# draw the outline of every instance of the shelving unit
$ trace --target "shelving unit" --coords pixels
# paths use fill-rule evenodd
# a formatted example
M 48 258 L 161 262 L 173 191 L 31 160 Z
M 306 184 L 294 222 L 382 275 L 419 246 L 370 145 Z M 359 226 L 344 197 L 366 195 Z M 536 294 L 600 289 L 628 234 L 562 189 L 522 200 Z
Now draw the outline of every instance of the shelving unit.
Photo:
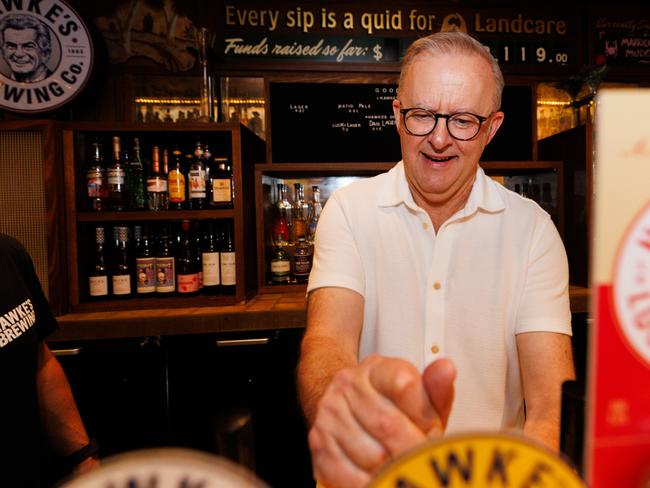
M 333 190 L 348 183 L 350 178 L 370 177 L 389 170 L 395 164 L 383 162 L 365 163 L 352 162 L 350 163 L 272 163 L 255 166 L 255 189 L 257 232 L 258 280 L 260 293 L 286 293 L 306 290 L 306 285 L 294 282 L 287 284 L 272 284 L 270 277 L 270 255 L 272 251 L 272 224 L 275 199 L 275 184 L 280 183 L 287 183 L 291 186 L 294 182 L 302 182 L 308 189 L 313 183 L 321 187 L 323 205 Z M 531 181 L 535 184 L 549 183 L 552 193 L 550 202 L 555 207 L 556 225 L 562 236 L 564 232 L 564 190 L 562 162 L 556 161 L 491 161 L 480 163 L 488 175 L 513 190 L 518 182 Z
M 227 305 L 241 302 L 255 293 L 257 286 L 254 201 L 248 196 L 253 194 L 253 169 L 256 162 L 265 162 L 265 143 L 245 127 L 234 123 L 190 123 L 171 126 L 167 124 L 129 124 L 73 123 L 63 126 L 63 159 L 66 194 L 65 203 L 68 246 L 69 305 L 70 311 L 86 311 Z M 152 297 L 90 301 L 87 288 L 88 264 L 86 249 L 93 249 L 95 224 L 114 225 L 121 224 L 177 222 L 183 219 L 232 221 L 236 256 L 236 289 L 233 295 Z M 209 145 L 214 156 L 227 156 L 232 164 L 234 191 L 233 209 L 226 209 L 100 212 L 89 211 L 86 201 L 85 173 L 88 149 L 91 139 L 98 137 L 108 141 L 113 136 L 119 136 L 126 141 L 139 136 L 144 151 L 154 144 L 172 149 L 176 145 L 185 148 L 193 147 L 198 138 Z
M 305 197 L 311 199 L 311 186 L 315 184 L 320 187 L 323 205 L 331 192 L 357 178 L 370 177 L 389 170 L 396 163 L 376 162 L 350 162 L 348 163 L 274 163 L 257 165 L 255 171 L 255 191 L 257 230 L 258 281 L 260 293 L 280 293 L 302 291 L 306 290 L 306 284 L 294 283 L 279 285 L 270 283 L 269 272 L 270 262 L 272 221 L 274 208 L 274 192 L 276 183 L 286 183 L 291 185 L 295 182 L 302 182 L 307 189 Z

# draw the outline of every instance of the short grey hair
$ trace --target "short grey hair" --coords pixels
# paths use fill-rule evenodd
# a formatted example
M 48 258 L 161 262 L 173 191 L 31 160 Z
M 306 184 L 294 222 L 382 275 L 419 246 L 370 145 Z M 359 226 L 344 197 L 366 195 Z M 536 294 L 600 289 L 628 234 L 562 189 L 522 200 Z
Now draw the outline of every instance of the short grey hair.
M 491 68 L 495 85 L 495 91 L 493 95 L 493 109 L 496 111 L 500 109 L 504 80 L 503 75 L 496 60 L 490 53 L 488 49 L 477 40 L 471 36 L 462 32 L 456 31 L 443 32 L 435 33 L 417 40 L 410 45 L 402 61 L 401 70 L 399 81 L 399 87 L 402 87 L 403 81 L 410 66 L 420 54 L 428 54 L 432 56 L 446 54 L 454 54 L 475 55 L 485 60 Z
M 16 30 L 33 29 L 36 33 L 36 42 L 44 56 L 49 59 L 51 52 L 51 40 L 48 28 L 45 24 L 36 18 L 30 15 L 20 14 L 12 14 L 3 18 L 0 22 L 0 48 L 4 48 L 5 41 L 4 36 L 5 31 L 10 28 Z

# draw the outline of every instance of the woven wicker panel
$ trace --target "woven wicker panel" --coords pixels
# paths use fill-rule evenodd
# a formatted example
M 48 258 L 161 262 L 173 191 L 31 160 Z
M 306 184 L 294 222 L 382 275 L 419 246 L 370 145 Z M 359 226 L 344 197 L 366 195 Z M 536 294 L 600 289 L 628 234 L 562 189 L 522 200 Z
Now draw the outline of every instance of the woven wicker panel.
M 1 131 L 0 136 L 0 232 L 13 236 L 23 244 L 31 256 L 44 291 L 48 296 L 48 267 L 46 221 L 45 192 L 43 177 L 43 138 L 41 132 L 21 131 Z

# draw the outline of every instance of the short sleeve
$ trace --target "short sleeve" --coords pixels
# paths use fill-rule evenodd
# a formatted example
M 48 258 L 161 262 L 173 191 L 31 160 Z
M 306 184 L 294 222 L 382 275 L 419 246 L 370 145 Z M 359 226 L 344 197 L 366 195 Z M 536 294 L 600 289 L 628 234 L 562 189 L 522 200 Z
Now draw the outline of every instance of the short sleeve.
M 516 326 L 516 333 L 533 332 L 553 332 L 571 335 L 571 315 L 568 288 L 568 261 L 562 241 L 555 227 L 550 218 L 546 218 L 542 224 L 538 226 L 534 235 L 528 261 L 524 290 L 517 313 Z
M 37 320 L 36 330 L 39 340 L 43 340 L 53 332 L 57 327 L 57 323 L 48 303 L 37 275 L 31 258 L 20 242 L 5 235 L 4 237 L 3 249 L 8 253 L 6 257 L 10 259 L 9 265 L 14 271 L 16 280 L 21 280 L 31 297 Z
M 308 292 L 318 288 L 327 287 L 339 287 L 351 289 L 364 296 L 365 292 L 365 280 L 361 258 L 353 231 L 354 225 L 346 214 L 338 192 L 335 192 L 329 199 L 322 212 L 318 225 L 315 238 L 315 249 L 313 265 L 308 286 Z

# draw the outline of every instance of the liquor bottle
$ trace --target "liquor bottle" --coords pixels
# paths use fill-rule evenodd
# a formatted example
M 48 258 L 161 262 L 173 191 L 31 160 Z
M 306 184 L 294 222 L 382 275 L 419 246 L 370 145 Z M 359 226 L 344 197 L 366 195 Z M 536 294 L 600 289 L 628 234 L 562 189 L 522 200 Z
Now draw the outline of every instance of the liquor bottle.
M 236 290 L 236 253 L 234 243 L 234 235 L 232 222 L 228 221 L 222 226 L 222 244 L 220 254 L 221 293 L 226 294 L 235 294 Z
M 173 158 L 172 165 L 167 177 L 168 182 L 169 208 L 176 210 L 181 210 L 185 208 L 186 204 L 186 182 L 182 162 L 182 154 L 178 148 L 175 148 L 172 153 Z
M 206 207 L 206 195 L 205 172 L 205 166 L 203 160 L 203 150 L 200 142 L 197 142 L 195 149 L 194 157 L 188 172 L 189 194 L 189 203 L 191 209 L 202 209 Z
M 204 173 L 206 189 L 206 195 L 205 206 L 208 207 L 210 206 L 211 196 L 211 187 L 210 183 L 212 167 L 214 164 L 211 151 L 206 143 L 203 147 L 203 152 L 202 157 L 205 173 Z
M 176 290 L 176 266 L 173 248 L 172 239 L 170 235 L 169 229 L 166 225 L 162 230 L 158 247 L 155 258 L 156 282 L 156 293 L 161 296 L 171 296 Z
M 202 257 L 202 248 L 203 234 L 201 228 L 200 222 L 195 221 L 191 223 L 191 236 L 194 244 L 193 253 L 196 263 L 196 267 L 198 271 L 199 281 L 199 290 L 203 287 Z
M 113 268 L 112 279 L 112 287 L 114 296 L 124 297 L 131 296 L 132 292 L 131 276 L 132 272 L 132 266 L 129 253 L 128 240 L 128 227 L 121 227 L 118 227 L 118 245 L 115 256 L 115 260 Z
M 274 245 L 285 246 L 290 240 L 292 216 L 292 208 L 287 196 L 287 185 L 280 183 L 277 184 L 278 198 L 275 204 L 273 225 L 272 226 L 272 238 L 274 241 Z
M 134 229 L 134 235 L 136 243 L 135 275 L 136 279 L 136 293 L 140 296 L 152 296 L 156 291 L 156 264 L 148 229 L 145 227 L 143 231 L 136 232 Z
M 297 243 L 300 237 L 306 237 L 307 233 L 307 226 L 309 222 L 311 211 L 309 203 L 304 199 L 304 186 L 300 183 L 295 183 L 294 186 L 295 194 L 292 209 L 292 239 L 293 243 Z
M 96 140 L 92 145 L 92 161 L 91 165 L 86 173 L 86 177 L 87 191 L 91 209 L 97 211 L 102 211 L 107 209 L 108 185 L 106 170 L 103 164 L 101 150 L 101 144 Z
M 167 148 L 163 149 L 163 168 L 162 172 L 165 179 L 167 182 L 167 178 L 169 169 L 169 156 Z
M 228 158 L 214 158 L 214 165 L 211 171 L 209 182 L 210 192 L 211 196 L 209 205 L 213 208 L 232 208 L 233 204 L 233 196 L 232 189 L 233 185 L 232 174 L 226 170 Z
M 291 273 L 291 260 L 289 255 L 282 245 L 276 244 L 274 247 L 270 262 L 271 280 L 272 284 L 289 284 Z M 273 240 L 278 243 L 283 241 L 283 236 L 278 236 Z
M 182 225 L 182 230 L 181 239 L 176 257 L 176 262 L 177 266 L 176 273 L 178 294 L 185 296 L 197 294 L 199 290 L 199 271 L 194 254 L 195 247 L 192 236 L 190 234 L 190 220 L 183 220 Z
M 306 241 L 304 236 L 300 236 L 294 252 L 294 270 L 293 275 L 298 283 L 307 283 L 311 271 L 313 254 L 312 248 Z
M 120 146 L 120 138 L 116 136 L 112 139 L 113 145 L 113 158 L 112 163 L 107 172 L 109 188 L 109 198 L 111 209 L 115 211 L 123 211 L 127 209 L 128 199 L 128 190 L 126 186 L 126 175 L 125 162 L 121 159 Z
M 129 159 L 125 153 L 125 160 L 129 163 L 127 164 L 126 179 L 127 187 L 129 190 L 129 208 L 133 210 L 144 210 L 147 205 L 147 199 L 145 189 L 144 166 L 142 162 L 140 144 L 138 138 L 134 138 L 134 142 L 132 155 Z
M 167 209 L 168 205 L 167 179 L 164 175 L 160 173 L 160 156 L 158 146 L 153 146 L 152 165 L 152 171 L 147 181 L 148 205 L 149 209 L 155 211 Z
M 215 222 L 210 222 L 204 240 L 201 254 L 202 262 L 203 293 L 210 295 L 219 293 L 221 284 L 220 275 L 219 252 L 219 243 L 217 238 L 217 234 L 215 226 Z
M 105 245 L 105 230 L 102 226 L 95 229 L 95 242 L 96 242 L 93 266 L 89 275 L 89 294 L 91 298 L 95 299 L 107 297 L 109 292 L 108 283 L 108 271 L 106 266 Z
M 310 218 L 307 231 L 307 240 L 309 244 L 313 245 L 316 231 L 322 208 L 320 191 L 318 186 L 312 186 L 311 218 Z

